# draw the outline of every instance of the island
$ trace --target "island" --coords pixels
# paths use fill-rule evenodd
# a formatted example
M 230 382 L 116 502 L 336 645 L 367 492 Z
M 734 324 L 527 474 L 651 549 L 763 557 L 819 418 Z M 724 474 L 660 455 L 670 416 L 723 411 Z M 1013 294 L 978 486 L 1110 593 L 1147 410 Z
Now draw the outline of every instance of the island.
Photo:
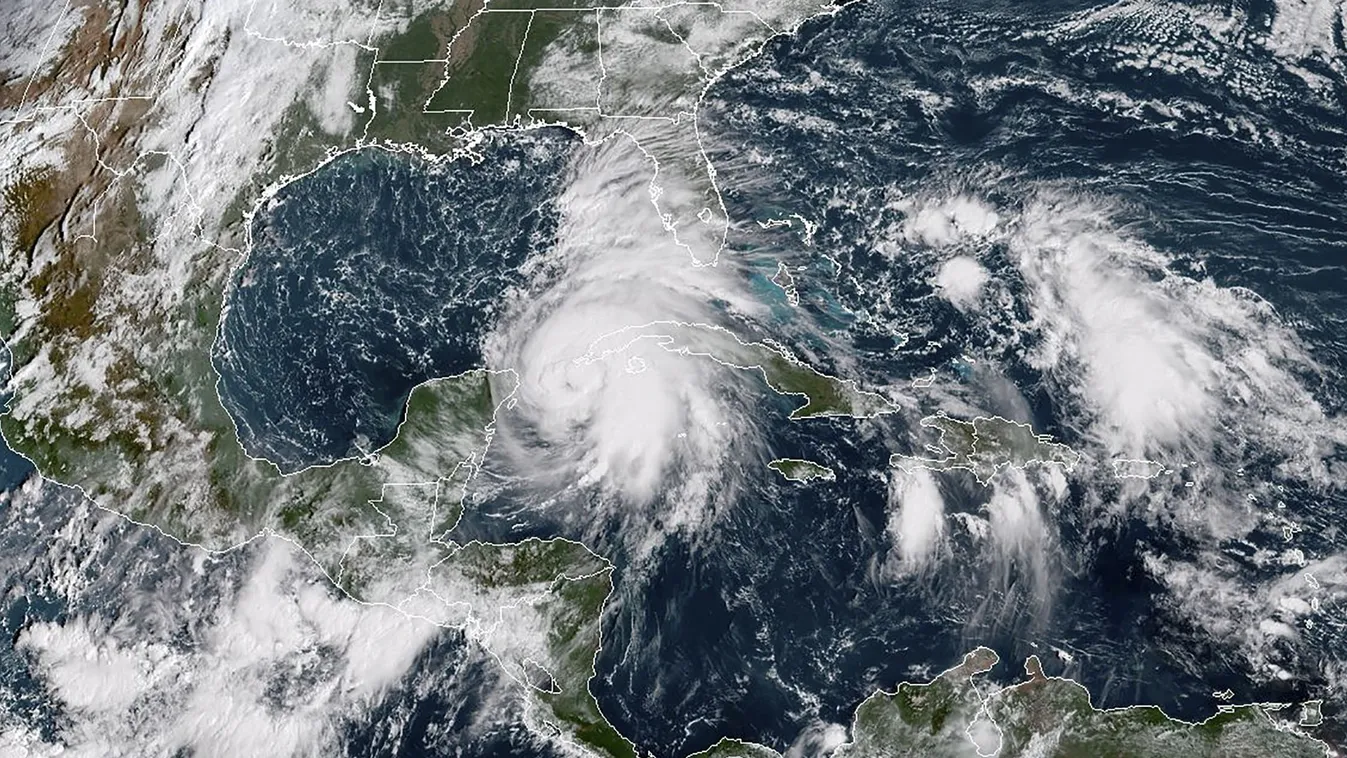
M 725 327 L 717 325 L 667 320 L 620 328 L 595 340 L 578 361 L 584 363 L 605 360 L 643 342 L 651 342 L 667 352 L 711 360 L 729 369 L 758 373 L 770 389 L 780 394 L 800 397 L 800 403 L 789 415 L 792 420 L 828 417 L 870 418 L 896 412 L 899 407 L 881 394 L 861 389 L 855 380 L 835 377 L 816 370 L 777 343 L 744 341 Z
M 1121 458 L 1110 461 L 1115 477 L 1119 479 L 1153 479 L 1165 473 L 1170 473 L 1169 469 L 1163 464 L 1153 461 L 1142 459 L 1133 459 Z
M 572 129 L 588 141 L 629 140 L 649 160 L 651 209 L 697 265 L 716 262 L 729 225 L 715 175 L 698 136 L 698 110 L 705 89 L 776 36 L 841 6 L 812 0 L 754 0 L 733 4 L 677 2 L 660 5 L 458 0 L 428 9 L 393 3 L 236 4 L 207 13 L 151 3 L 114 21 L 91 5 L 25 43 L 54 63 L 31 72 L 12 72 L 1 95 L 0 327 L 13 369 L 0 431 L 47 478 L 75 487 L 96 504 L 205 550 L 227 550 L 265 533 L 300 544 L 342 592 L 466 634 L 481 644 L 530 698 L 530 725 L 587 755 L 634 758 L 640 751 L 606 720 L 589 688 L 614 566 L 583 545 L 562 539 L 530 539 L 499 545 L 455 538 L 465 490 L 491 443 L 496 413 L 514 396 L 514 372 L 481 368 L 424 382 L 410 390 L 396 435 L 379 450 L 291 473 L 247 454 L 218 394 L 211 358 L 232 274 L 249 251 L 251 219 L 280 189 L 355 150 L 397 151 L 436 160 L 478 160 L 481 134 L 553 125 Z M 1038 745 L 1049 755 L 1105 754 L 1103 733 L 1140 752 L 1162 744 L 1193 755 L 1321 755 L 1317 743 L 1279 728 L 1257 706 L 1235 707 L 1198 726 L 1171 721 L 1157 710 L 1096 711 L 1079 685 L 1034 674 L 1024 684 L 981 698 L 972 681 L 996 660 L 981 649 L 933 682 L 874 695 L 859 707 L 845 755 L 972 755 L 965 729 L 1004 739 L 1004 755 Z M 745 341 L 718 327 L 665 322 L 618 334 L 761 376 L 767 388 L 800 401 L 790 418 L 870 418 L 897 410 L 885 397 L 817 370 L 780 345 Z M 945 459 L 895 458 L 895 464 L 968 469 L 981 476 L 1037 462 L 1071 466 L 1078 457 L 1023 425 L 996 418 L 963 422 L 937 417 Z M 779 755 L 770 748 L 726 739 L 702 755 L 745 758 Z
M 897 454 L 891 455 L 890 464 L 903 469 L 923 468 L 934 471 L 964 470 L 972 473 L 979 483 L 988 484 L 995 475 L 1009 468 L 1023 469 L 1033 465 L 1058 465 L 1070 472 L 1079 462 L 1082 457 L 1065 444 L 1054 442 L 1050 435 L 1036 433 L 1029 424 L 1019 423 L 997 416 L 980 416 L 968 421 L 958 420 L 941 413 L 921 419 L 920 426 L 938 431 L 939 437 L 934 447 L 944 453 L 944 457 L 936 458 Z
M 808 460 L 788 458 L 774 459 L 768 463 L 768 467 L 777 472 L 786 480 L 799 483 L 808 483 L 815 480 L 834 481 L 836 477 L 832 469 Z

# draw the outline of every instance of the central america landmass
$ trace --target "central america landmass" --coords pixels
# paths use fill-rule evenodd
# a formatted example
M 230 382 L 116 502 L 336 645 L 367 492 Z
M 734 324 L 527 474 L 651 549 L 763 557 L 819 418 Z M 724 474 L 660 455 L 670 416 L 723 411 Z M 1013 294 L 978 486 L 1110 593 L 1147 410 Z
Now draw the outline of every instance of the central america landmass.
M 583 546 L 563 539 L 496 545 L 452 540 L 465 485 L 489 445 L 495 413 L 512 391 L 510 372 L 475 371 L 429 382 L 412 390 L 397 437 L 372 455 L 287 475 L 245 453 L 215 395 L 207 355 L 230 260 L 216 248 L 191 263 L 200 292 L 172 309 L 173 330 L 113 300 L 119 276 L 144 268 L 143 251 L 156 245 L 133 191 L 124 191 L 82 159 L 70 176 L 31 172 L 5 188 L 5 211 L 22 222 L 7 260 L 24 258 L 22 293 L 6 292 L 6 335 L 17 369 L 29 369 L 0 425 L 14 448 L 34 461 L 44 476 L 80 487 L 91 499 L 188 542 L 220 549 L 265 531 L 302 544 L 338 587 L 360 601 L 390 604 L 407 614 L 471 632 L 540 705 L 537 718 L 592 754 L 631 757 L 640 752 L 604 719 L 588 687 L 599 645 L 599 620 L 611 587 L 612 565 Z M 413 19 L 406 29 L 366 52 L 371 71 L 357 149 L 380 145 L 426 152 L 463 150 L 477 130 L 564 124 L 592 140 L 619 134 L 631 138 L 656 166 L 651 198 L 695 263 L 712 263 L 722 247 L 727 220 L 697 129 L 696 108 L 704 88 L 771 38 L 837 6 L 795 2 L 731 4 L 673 3 L 657 7 L 471 2 Z M 974 723 L 995 726 L 1003 756 L 1049 744 L 1049 755 L 1169 755 L 1172 748 L 1200 755 L 1319 755 L 1318 744 L 1280 729 L 1257 706 L 1229 710 L 1198 726 L 1171 721 L 1154 709 L 1095 711 L 1079 686 L 1030 671 L 1030 681 L 981 699 L 972 682 L 996 659 L 983 649 L 927 685 L 905 685 L 862 703 L 843 755 L 972 755 L 985 746 L 967 733 Z M 744 344 L 722 360 L 762 372 L 770 388 L 806 398 L 796 415 L 871 415 L 846 404 L 867 395 L 780 354 Z M 40 404 L 37 379 L 79 372 L 81 344 L 117 348 L 105 386 Z M 109 119 L 93 119 L 92 144 L 72 147 L 111 160 L 133 142 L 139 105 L 133 99 L 108 101 Z M 172 468 L 172 480 L 147 480 L 163 444 L 204 439 L 199 465 Z M 274 172 L 309 171 L 333 145 L 297 139 L 276 150 Z M 85 440 L 69 425 L 86 418 L 107 418 L 113 433 Z M 706 755 L 778 755 L 767 747 L 726 741 Z M 972 468 L 979 463 L 950 444 L 951 460 L 925 463 Z M 699 189 L 688 199 L 661 191 L 670 178 Z M 78 232 L 85 213 L 104 222 L 97 236 Z M 164 348 L 174 360 L 148 365 L 142 356 Z M 497 635 L 503 623 L 530 629 L 530 635 Z M 942 427 L 949 443 L 966 431 L 952 421 Z M 186 335 L 180 354 L 163 333 Z M 152 431 L 124 431 L 127 418 Z M 509 607 L 511 618 L 484 613 Z

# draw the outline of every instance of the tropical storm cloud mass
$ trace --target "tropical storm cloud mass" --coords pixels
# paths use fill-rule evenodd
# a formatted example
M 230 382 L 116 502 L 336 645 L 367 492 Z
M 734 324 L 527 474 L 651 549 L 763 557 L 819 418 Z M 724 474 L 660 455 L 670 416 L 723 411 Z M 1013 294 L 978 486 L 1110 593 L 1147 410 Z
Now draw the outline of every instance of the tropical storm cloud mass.
M 9 1 L 0 10 L 0 311 L 5 384 L 0 423 L 0 754 L 8 756 L 444 756 L 644 758 L 1342 756 L 1347 744 L 1347 142 L 1347 10 L 1338 2 L 903 3 L 890 0 L 618 3 L 117 0 Z

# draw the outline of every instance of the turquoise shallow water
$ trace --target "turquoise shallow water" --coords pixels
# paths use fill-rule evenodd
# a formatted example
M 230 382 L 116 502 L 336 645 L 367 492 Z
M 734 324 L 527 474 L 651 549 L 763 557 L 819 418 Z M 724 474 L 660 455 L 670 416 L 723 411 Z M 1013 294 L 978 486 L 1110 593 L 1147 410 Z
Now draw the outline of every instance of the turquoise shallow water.
M 1051 562 L 1046 600 L 1031 560 L 1001 560 L 958 524 L 988 515 L 989 493 L 955 474 L 940 481 L 950 522 L 947 560 L 915 578 L 891 574 L 889 452 L 920 452 L 912 421 L 944 401 L 1021 418 L 1096 456 L 1096 396 L 1080 393 L 1081 370 L 1034 359 L 1048 332 L 1034 321 L 1035 296 L 1055 273 L 1032 270 L 1010 232 L 942 247 L 913 239 L 905 226 L 924 197 L 974 196 L 1015 226 L 1038 194 L 1057 193 L 1065 216 L 1106 204 L 1107 227 L 1164 255 L 1126 271 L 1164 317 L 1139 322 L 1153 329 L 1188 319 L 1193 344 L 1229 363 L 1291 335 L 1312 361 L 1278 375 L 1288 403 L 1314 403 L 1329 417 L 1342 411 L 1347 299 L 1347 167 L 1341 147 L 1345 83 L 1332 67 L 1303 63 L 1328 84 L 1315 88 L 1247 36 L 1213 38 L 1184 13 L 1224 13 L 1194 6 L 1158 6 L 1082 22 L 1052 3 L 928 5 L 869 2 L 810 25 L 727 77 L 711 91 L 701 117 L 736 229 L 731 248 L 759 256 L 749 287 L 772 315 L 750 329 L 801 345 L 870 385 L 913 396 L 911 409 L 889 422 L 784 422 L 788 401 L 768 395 L 760 400 L 771 452 L 814 459 L 838 471 L 836 484 L 805 489 L 786 484 L 745 459 L 743 480 L 714 483 L 715 529 L 671 538 L 638 570 L 627 559 L 644 532 L 600 521 L 571 520 L 495 481 L 462 527 L 473 536 L 513 540 L 530 534 L 592 538 L 619 564 L 617 606 L 606 622 L 595 693 L 621 731 L 658 755 L 682 755 L 730 734 L 783 748 L 817 721 L 842 724 L 870 691 L 940 671 L 973 645 L 993 645 L 1008 663 L 1030 653 L 1087 685 L 1102 706 L 1157 703 L 1178 717 L 1204 718 L 1226 686 L 1241 700 L 1326 698 L 1325 715 L 1341 719 L 1347 644 L 1339 594 L 1293 636 L 1250 650 L 1245 633 L 1275 615 L 1273 589 L 1297 570 L 1272 560 L 1288 543 L 1276 518 L 1231 538 L 1213 538 L 1164 504 L 1185 501 L 1182 486 L 1124 507 L 1117 482 L 1091 474 L 1070 480 L 1044 513 L 1030 555 Z M 250 450 L 296 468 L 374 446 L 391 434 L 407 391 L 422 379 L 475 367 L 501 291 L 519 285 L 518 264 L 550 244 L 570 137 L 541 133 L 498 139 L 482 163 L 433 166 L 380 152 L 347 157 L 290 188 L 254 221 L 254 252 L 240 272 L 215 358 L 223 396 Z M 89 617 L 185 652 L 206 641 L 213 604 L 226 602 L 254 565 L 247 550 L 196 573 L 193 553 L 134 526 L 108 527 L 101 540 L 72 492 L 48 487 L 29 511 L 5 507 L 0 543 L 10 546 L 4 636 L 12 640 L 33 624 Z M 347 755 L 548 755 L 516 727 L 492 721 L 494 675 L 450 633 L 435 641 L 367 712 L 338 717 Z M 1287 444 L 1297 430 L 1260 421 L 1280 410 L 1239 399 L 1229 387 L 1211 386 L 1230 427 L 1202 454 L 1251 483 L 1261 506 L 1301 524 L 1293 545 L 1314 561 L 1344 554 L 1340 450 L 1327 450 L 1322 481 L 1287 472 Z M 29 655 L 11 645 L 0 652 L 7 706 L 52 736 L 66 715 L 44 694 Z M 956 308 L 933 282 L 953 253 L 976 258 L 1002 298 L 979 310 Z M 1235 321 L 1239 308 L 1180 281 L 1257 292 L 1275 316 Z M 334 652 L 316 651 L 300 676 L 276 675 L 280 694 L 321 683 Z M 777 259 L 799 269 L 800 309 L 771 281 Z M 818 225 L 807 244 L 798 228 L 763 230 L 755 222 L 798 212 Z M 1191 56 L 1190 66 L 1165 67 L 1134 53 L 1149 44 Z M 74 596 L 56 591 L 72 562 L 99 577 Z M 1170 580 L 1186 572 L 1231 593 L 1182 595 Z M 0 484 L 13 489 L 31 468 L 0 453 Z M 1236 8 L 1248 29 L 1263 28 L 1273 7 Z M 52 537 L 78 516 L 84 541 Z M 910 380 L 929 377 L 940 395 L 915 393 Z M 1108 272 L 1125 251 L 1104 250 L 1096 260 Z M 1341 722 L 1331 721 L 1319 736 L 1343 742 Z M 1238 501 L 1247 491 L 1225 484 L 1220 497 Z M 1208 607 L 1231 627 L 1214 631 Z

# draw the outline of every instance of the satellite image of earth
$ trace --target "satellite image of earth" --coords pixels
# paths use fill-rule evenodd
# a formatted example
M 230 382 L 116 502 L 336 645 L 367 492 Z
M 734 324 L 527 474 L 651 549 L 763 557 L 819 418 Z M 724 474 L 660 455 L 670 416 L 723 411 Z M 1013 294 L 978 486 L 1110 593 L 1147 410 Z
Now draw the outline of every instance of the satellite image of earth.
M 1342 0 L 295 0 L 0 0 L 0 757 L 322 758 L 1298 758 L 1347 756 L 1347 4 Z

